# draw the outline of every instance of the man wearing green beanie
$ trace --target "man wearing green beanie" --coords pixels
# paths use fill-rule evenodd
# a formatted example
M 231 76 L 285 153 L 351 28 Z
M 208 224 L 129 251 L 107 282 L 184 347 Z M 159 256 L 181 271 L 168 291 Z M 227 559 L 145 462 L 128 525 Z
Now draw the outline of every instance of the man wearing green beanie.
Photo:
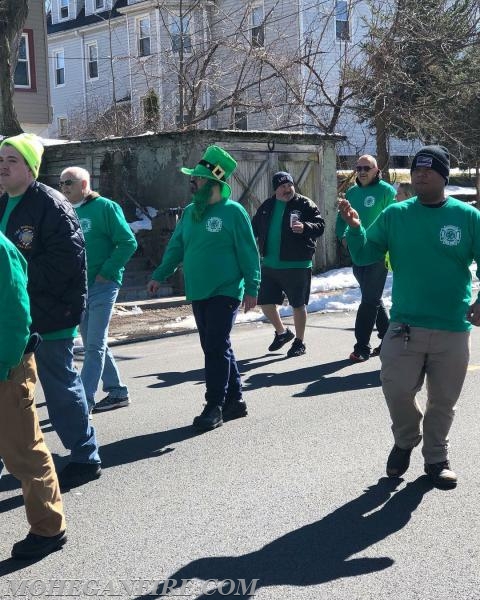
M 231 344 L 230 335 L 239 306 L 243 304 L 245 312 L 255 307 L 260 279 L 259 257 L 248 214 L 240 204 L 230 199 L 231 189 L 227 182 L 236 167 L 236 161 L 219 146 L 210 146 L 194 169 L 182 168 L 182 173 L 189 175 L 193 202 L 186 207 L 167 247 L 161 264 L 154 272 L 147 288 L 151 295 L 157 291 L 161 282 L 171 275 L 182 262 L 183 266 L 187 299 L 192 300 L 192 308 L 205 358 L 206 405 L 202 413 L 194 419 L 193 426 L 202 431 L 210 430 L 222 425 L 226 421 L 247 416 L 247 408 L 242 396 L 241 378 Z
M 71 450 L 70 462 L 59 474 L 61 489 L 68 489 L 99 477 L 101 472 L 98 448 L 94 428 L 89 424 L 87 403 L 81 379 L 73 364 L 73 340 L 85 308 L 86 284 L 86 260 L 84 239 L 77 216 L 67 200 L 57 191 L 37 181 L 44 147 L 37 137 L 29 134 L 21 134 L 3 140 L 0 146 L 0 183 L 6 191 L 0 199 L 0 229 L 21 253 L 28 263 L 28 289 L 32 321 L 31 332 L 40 334 L 43 340 L 35 351 L 38 374 L 44 393 L 51 423 L 66 448 Z

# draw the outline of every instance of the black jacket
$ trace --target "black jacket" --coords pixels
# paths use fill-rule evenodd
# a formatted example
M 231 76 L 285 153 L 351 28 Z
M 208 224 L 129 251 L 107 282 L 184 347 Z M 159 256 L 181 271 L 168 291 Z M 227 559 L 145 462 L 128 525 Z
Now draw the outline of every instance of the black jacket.
M 85 308 L 86 292 L 86 259 L 84 237 L 76 213 L 64 196 L 54 189 L 35 181 L 29 187 L 10 215 L 5 234 L 16 246 L 28 262 L 28 293 L 30 298 L 32 322 L 31 331 L 43 334 L 75 326 L 80 323 Z M 8 197 L 5 193 L 0 199 L 0 221 L 5 211 Z
M 293 199 L 287 202 L 283 217 L 280 250 L 280 260 L 291 261 L 303 261 L 311 259 L 315 251 L 316 239 L 323 234 L 325 223 L 315 203 L 306 197 L 296 194 Z M 252 220 L 254 234 L 258 241 L 260 256 L 265 256 L 267 238 L 273 210 L 276 200 L 274 195 L 261 204 Z M 299 213 L 299 219 L 304 225 L 304 230 L 302 234 L 294 233 L 290 226 L 290 215 L 293 211 Z

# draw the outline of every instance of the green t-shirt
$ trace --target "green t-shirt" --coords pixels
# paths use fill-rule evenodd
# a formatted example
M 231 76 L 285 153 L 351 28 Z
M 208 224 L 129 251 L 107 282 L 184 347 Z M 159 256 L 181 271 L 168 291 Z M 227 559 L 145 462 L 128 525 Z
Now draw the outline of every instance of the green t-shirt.
M 472 291 L 470 265 L 474 259 L 477 264 L 477 275 L 480 275 L 480 211 L 450 196 L 442 206 L 435 208 L 424 206 L 415 197 L 405 201 L 393 204 L 383 211 L 369 228 L 347 228 L 346 239 L 355 264 L 366 265 L 382 260 L 388 250 L 393 273 L 391 320 L 425 328 L 453 331 L 466 331 L 472 328 L 465 316 L 472 301 Z
M 366 229 L 373 223 L 378 216 L 386 207 L 395 202 L 396 191 L 394 187 L 382 180 L 374 184 L 363 186 L 355 185 L 346 192 L 346 198 L 358 213 L 363 225 Z M 337 216 L 335 232 L 337 237 L 340 239 L 344 237 L 347 225 L 338 212 Z
M 97 275 L 121 285 L 125 265 L 138 247 L 135 237 L 125 218 L 121 207 L 115 202 L 104 197 L 98 196 L 75 208 L 78 217 L 84 234 L 87 258 L 87 270 L 88 286 L 92 285 Z
M 10 369 L 18 365 L 22 358 L 29 336 L 29 327 L 31 322 L 29 300 L 27 292 L 27 263 L 15 246 L 0 232 L 0 277 L 2 282 L 0 288 L 0 381 L 6 381 Z
M 161 282 L 173 274 L 178 266 L 183 263 L 186 296 L 188 300 L 200 300 L 219 295 L 230 296 L 241 300 L 244 294 L 257 297 L 260 279 L 259 256 L 248 214 L 240 204 L 231 200 L 224 200 L 208 206 L 202 220 L 198 223 L 193 220 L 193 203 L 187 206 L 168 244 L 161 264 L 152 275 L 153 280 Z
M 262 262 L 263 266 L 275 269 L 304 268 L 310 268 L 312 265 L 312 260 L 298 261 L 285 261 L 280 259 L 280 253 L 283 218 L 287 203 L 277 199 L 275 202 L 268 231 L 267 240 L 265 251 L 265 255 Z
M 0 223 L 0 231 L 5 234 L 6 230 L 9 218 L 13 210 L 21 200 L 23 196 L 23 194 L 19 196 L 9 197 L 7 201 L 6 208 Z

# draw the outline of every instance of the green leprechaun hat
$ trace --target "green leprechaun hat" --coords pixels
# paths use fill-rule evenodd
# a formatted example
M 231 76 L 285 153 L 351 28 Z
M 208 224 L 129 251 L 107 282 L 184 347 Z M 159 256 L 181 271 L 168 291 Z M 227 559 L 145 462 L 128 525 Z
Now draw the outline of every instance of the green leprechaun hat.
M 222 184 L 221 189 L 222 198 L 228 199 L 231 194 L 231 188 L 226 182 L 236 168 L 237 163 L 230 154 L 218 146 L 212 145 L 207 148 L 202 158 L 196 166 L 192 169 L 184 167 L 180 169 L 181 172 L 192 177 L 198 177 L 210 179 L 218 182 Z

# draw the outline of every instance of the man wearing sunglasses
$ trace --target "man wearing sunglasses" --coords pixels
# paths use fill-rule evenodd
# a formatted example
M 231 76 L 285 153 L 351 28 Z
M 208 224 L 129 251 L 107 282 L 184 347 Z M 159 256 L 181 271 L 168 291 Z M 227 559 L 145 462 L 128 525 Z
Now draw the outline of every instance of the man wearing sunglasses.
M 93 412 L 101 412 L 128 406 L 130 403 L 128 389 L 121 381 L 119 371 L 113 356 L 107 344 L 108 330 L 112 312 L 123 278 L 124 267 L 137 248 L 137 243 L 119 204 L 93 191 L 90 186 L 90 173 L 81 167 L 69 167 L 61 173 L 60 186 L 65 196 L 75 209 L 84 233 L 87 255 L 87 270 L 88 284 L 87 307 L 80 328 L 85 350 L 85 357 L 81 373 L 89 409 Z M 103 390 L 108 394 L 95 405 L 95 395 L 101 378 L 103 382 Z
M 389 322 L 388 315 L 382 300 L 383 291 L 388 271 L 383 260 L 364 266 L 357 265 L 353 260 L 353 273 L 359 284 L 361 293 L 361 302 L 357 313 L 355 325 L 355 334 L 356 342 L 350 357 L 351 362 L 364 362 L 371 356 L 379 355 L 380 345 L 372 351 L 370 343 L 371 334 L 376 324 L 379 339 L 382 340 L 388 328 Z M 355 185 L 346 192 L 346 198 L 350 204 L 358 213 L 364 227 L 368 228 L 376 219 L 383 209 L 395 202 L 396 191 L 394 187 L 383 181 L 375 157 L 368 155 L 363 155 L 358 158 L 356 169 L 357 176 Z M 339 212 L 336 223 L 336 235 L 346 247 L 345 237 L 346 225 Z
M 28 292 L 32 316 L 31 332 L 39 333 L 43 340 L 34 351 L 38 374 L 43 389 L 51 423 L 65 447 L 71 451 L 70 462 L 59 474 L 60 487 L 64 490 L 77 486 L 99 477 L 101 473 L 99 452 L 94 428 L 89 423 L 86 397 L 80 377 L 74 366 L 73 355 L 74 336 L 85 308 L 86 286 L 86 260 L 84 238 L 75 212 L 61 193 L 37 181 L 44 147 L 35 135 L 21 134 L 5 139 L 0 145 L 0 183 L 7 192 L 0 198 L 0 230 L 11 240 L 28 262 Z

